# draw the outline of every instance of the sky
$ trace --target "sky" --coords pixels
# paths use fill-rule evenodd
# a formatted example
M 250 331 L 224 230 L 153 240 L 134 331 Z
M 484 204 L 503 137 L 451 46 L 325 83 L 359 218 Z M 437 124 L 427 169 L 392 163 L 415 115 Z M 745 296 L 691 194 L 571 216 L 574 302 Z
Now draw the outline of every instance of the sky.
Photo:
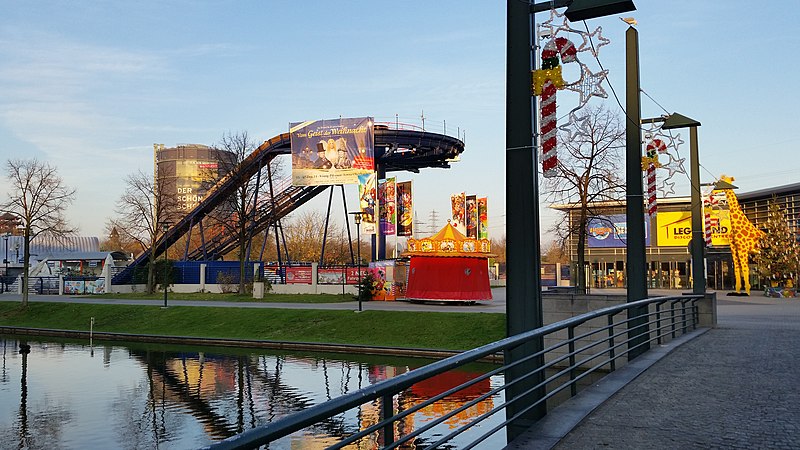
M 419 174 L 395 173 L 399 181 L 412 180 L 416 215 L 429 228 L 434 210 L 439 228 L 447 222 L 450 194 L 461 192 L 488 197 L 490 237 L 499 238 L 505 234 L 505 114 L 506 2 L 465 0 L 384 2 L 270 1 L 0 1 L 0 160 L 36 158 L 56 166 L 66 185 L 76 189 L 75 199 L 66 215 L 82 236 L 103 236 L 105 225 L 125 188 L 124 177 L 139 170 L 152 174 L 154 142 L 170 147 L 183 143 L 215 145 L 225 133 L 245 131 L 260 142 L 288 130 L 289 122 L 372 115 L 376 121 L 424 125 L 428 131 L 463 134 L 466 146 L 460 161 L 448 169 L 423 169 Z M 637 11 L 585 22 L 590 32 L 599 27 L 610 43 L 600 48 L 597 59 L 609 73 L 604 86 L 609 98 L 592 98 L 589 103 L 623 113 L 613 93 L 625 104 L 625 16 L 638 21 L 642 118 L 677 112 L 699 121 L 701 182 L 712 182 L 721 174 L 734 175 L 740 193 L 798 182 L 797 94 L 789 92 L 797 84 L 800 10 L 792 1 L 659 2 L 635 0 Z M 543 205 L 540 209 L 544 242 L 557 213 Z M 675 173 L 675 195 L 689 196 L 689 176 Z M 577 96 L 559 92 L 559 116 L 575 106 Z M 328 195 L 321 195 L 301 209 L 326 210 Z M 345 194 L 350 212 L 357 207 L 356 187 L 349 184 Z M 341 190 L 333 195 L 333 214 L 342 222 Z M 685 143 L 676 150 L 688 162 L 688 130 L 678 130 Z M 579 58 L 599 71 L 596 60 L 586 51 Z M 0 196 L 7 198 L 9 184 L 1 179 Z M 547 12 L 536 15 L 539 24 L 550 17 Z M 565 63 L 565 77 L 576 74 Z

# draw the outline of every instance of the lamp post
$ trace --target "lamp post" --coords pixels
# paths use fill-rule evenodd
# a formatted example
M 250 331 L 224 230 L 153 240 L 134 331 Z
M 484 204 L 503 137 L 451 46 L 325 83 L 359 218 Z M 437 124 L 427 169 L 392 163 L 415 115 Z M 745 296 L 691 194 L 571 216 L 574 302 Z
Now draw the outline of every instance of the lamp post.
M 361 267 L 360 248 L 361 244 L 360 235 L 360 224 L 362 220 L 362 216 L 363 212 L 353 212 L 354 217 L 354 221 L 356 225 L 357 231 L 357 256 L 358 288 L 358 292 L 357 296 L 358 300 L 358 312 L 362 311 L 361 279 Z
M 8 232 L 4 234 L 5 246 L 4 244 L 5 252 L 4 263 L 5 267 L 2 286 L 3 286 L 3 291 L 4 293 L 7 289 L 8 265 L 8 241 L 11 234 Z
M 163 308 L 168 308 L 168 257 L 167 253 L 168 247 L 166 239 L 166 233 L 169 229 L 171 224 L 165 221 L 166 222 L 162 222 L 162 229 L 163 233 L 162 238 L 164 241 L 164 274 L 163 278 L 164 290 L 164 303 Z
M 690 169 L 691 191 L 691 222 L 692 238 L 690 244 L 692 267 L 692 294 L 704 294 L 706 289 L 706 280 L 704 258 L 705 241 L 703 237 L 703 221 L 702 204 L 700 194 L 700 178 L 697 129 L 701 124 L 697 121 L 674 112 L 665 119 L 662 129 L 671 129 L 688 127 L 690 131 Z
M 541 327 L 543 322 L 540 270 L 538 169 L 537 150 L 534 141 L 536 98 L 531 96 L 531 76 L 534 46 L 535 13 L 567 6 L 565 14 L 569 20 L 584 20 L 634 10 L 632 0 L 555 0 L 532 4 L 515 0 L 507 0 L 506 161 L 506 232 L 510 244 L 507 249 L 507 275 L 506 298 L 507 335 L 511 336 Z M 505 373 L 506 382 L 515 382 L 507 392 L 507 398 L 517 400 L 507 408 L 507 417 L 515 417 L 506 430 L 509 443 L 532 423 L 547 412 L 543 404 L 536 408 L 527 407 L 544 396 L 544 389 L 534 388 L 543 380 L 543 376 L 528 376 L 533 372 L 544 365 L 543 357 L 529 358 L 543 349 L 543 340 L 539 339 L 506 352 L 505 364 L 516 364 Z

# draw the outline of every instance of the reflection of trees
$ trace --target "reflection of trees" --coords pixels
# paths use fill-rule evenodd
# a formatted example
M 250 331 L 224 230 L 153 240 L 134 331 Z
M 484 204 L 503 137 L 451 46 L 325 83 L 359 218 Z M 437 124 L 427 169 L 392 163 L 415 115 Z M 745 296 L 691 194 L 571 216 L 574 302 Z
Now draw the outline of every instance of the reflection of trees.
M 0 445 L 10 449 L 16 442 L 16 449 L 42 449 L 57 448 L 62 441 L 61 437 L 64 426 L 69 423 L 71 416 L 67 408 L 56 404 L 50 399 L 46 397 L 34 404 L 29 404 L 28 368 L 29 346 L 27 351 L 20 350 L 20 402 L 16 418 L 11 428 L 0 431 Z M 28 345 L 27 341 L 15 341 L 3 339 L 3 376 L 2 383 L 11 382 L 6 366 L 6 360 L 16 349 Z

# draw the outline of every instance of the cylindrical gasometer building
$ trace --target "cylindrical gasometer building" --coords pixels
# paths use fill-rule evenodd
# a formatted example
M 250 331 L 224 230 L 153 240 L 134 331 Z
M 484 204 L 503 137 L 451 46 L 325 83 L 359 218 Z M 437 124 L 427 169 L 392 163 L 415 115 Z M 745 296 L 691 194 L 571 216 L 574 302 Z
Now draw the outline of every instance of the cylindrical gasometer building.
M 178 220 L 195 207 L 202 201 L 208 188 L 212 185 L 213 181 L 223 176 L 235 165 L 236 157 L 233 152 L 217 149 L 200 144 L 180 144 L 172 148 L 167 148 L 162 144 L 154 144 L 154 159 L 156 179 L 156 185 L 162 183 L 165 188 L 173 197 L 176 211 L 173 220 Z

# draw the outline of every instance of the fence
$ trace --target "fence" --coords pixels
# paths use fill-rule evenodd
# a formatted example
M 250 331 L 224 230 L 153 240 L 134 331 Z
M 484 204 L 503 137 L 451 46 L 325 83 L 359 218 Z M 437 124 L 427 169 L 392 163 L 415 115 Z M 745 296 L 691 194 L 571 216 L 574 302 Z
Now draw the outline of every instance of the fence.
M 697 327 L 700 315 L 698 304 L 703 295 L 659 297 L 600 309 L 495 342 L 434 363 L 338 398 L 317 405 L 212 445 L 210 449 L 241 449 L 256 448 L 372 402 L 380 402 L 380 421 L 344 437 L 329 447 L 337 449 L 367 439 L 387 449 L 412 446 L 417 438 L 424 439 L 426 448 L 436 448 L 469 431 L 471 442 L 463 448 L 472 448 L 504 429 L 507 425 L 535 408 L 546 409 L 548 400 L 563 392 L 573 396 L 577 394 L 581 381 L 594 374 L 613 371 L 627 359 L 629 353 L 637 354 L 654 342 L 660 344 Z M 396 412 L 394 408 L 396 396 L 417 384 L 438 375 L 490 356 L 516 349 L 522 345 L 545 341 L 544 349 L 497 368 L 441 393 L 404 411 Z M 445 399 L 493 376 L 538 360 L 546 361 L 536 369 L 496 387 L 467 403 L 449 410 Z M 512 388 L 519 390 L 522 385 L 528 390 L 512 398 L 507 395 L 504 402 L 449 430 L 446 435 L 430 433 L 432 429 L 489 397 Z M 441 411 L 437 418 L 401 436 L 395 437 L 396 423 L 433 404 Z M 507 409 L 516 411 L 503 417 L 496 426 L 485 425 L 486 419 Z M 519 399 L 536 399 L 524 406 Z M 634 311 L 643 311 L 640 316 L 631 317 Z

